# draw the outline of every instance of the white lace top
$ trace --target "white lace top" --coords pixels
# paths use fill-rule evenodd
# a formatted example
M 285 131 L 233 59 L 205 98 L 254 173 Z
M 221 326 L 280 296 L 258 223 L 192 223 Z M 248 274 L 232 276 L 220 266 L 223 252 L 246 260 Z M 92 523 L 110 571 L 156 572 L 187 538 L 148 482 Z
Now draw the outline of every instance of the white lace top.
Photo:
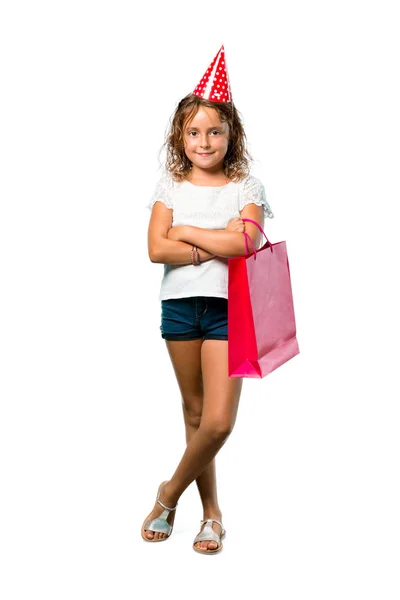
M 240 216 L 240 212 L 247 204 L 252 203 L 263 207 L 265 217 L 270 218 L 274 216 L 266 199 L 264 187 L 260 180 L 251 175 L 238 182 L 231 182 L 221 187 L 203 186 L 197 186 L 187 181 L 181 182 L 175 182 L 169 174 L 165 174 L 158 183 L 152 198 L 147 207 L 151 210 L 156 201 L 160 201 L 173 211 L 172 218 L 172 226 L 189 225 L 209 229 L 225 229 L 230 219 Z M 159 299 L 164 300 L 174 298 L 201 296 L 210 296 L 228 298 L 228 258 L 217 257 L 197 266 L 190 265 L 171 265 L 165 264 Z

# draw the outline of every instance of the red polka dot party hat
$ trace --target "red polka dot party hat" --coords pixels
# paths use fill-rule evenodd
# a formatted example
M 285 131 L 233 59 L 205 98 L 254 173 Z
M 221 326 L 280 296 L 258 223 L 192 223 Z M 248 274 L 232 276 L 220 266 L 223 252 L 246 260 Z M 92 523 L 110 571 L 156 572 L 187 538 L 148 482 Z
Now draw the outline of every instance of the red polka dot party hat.
M 228 102 L 232 101 L 230 85 L 226 64 L 224 46 L 222 45 L 219 51 L 213 60 L 199 83 L 194 90 L 193 94 L 210 101 L 217 102 Z

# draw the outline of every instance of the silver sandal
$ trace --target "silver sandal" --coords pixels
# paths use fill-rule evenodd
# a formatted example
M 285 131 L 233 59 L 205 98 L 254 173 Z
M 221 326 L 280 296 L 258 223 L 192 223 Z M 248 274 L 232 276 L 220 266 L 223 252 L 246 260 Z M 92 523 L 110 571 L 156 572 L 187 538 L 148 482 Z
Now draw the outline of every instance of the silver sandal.
M 222 540 L 225 536 L 226 532 L 221 522 L 216 519 L 208 519 L 200 521 L 201 525 L 206 524 L 203 530 L 198 534 L 194 540 L 193 545 L 193 549 L 197 552 L 204 554 L 213 554 L 219 552 L 223 547 Z M 217 548 L 213 549 L 199 549 L 194 547 L 198 541 L 214 541 L 218 544 Z M 221 529 L 221 533 L 219 534 L 213 530 L 212 525 L 213 521 L 220 525 Z
M 164 481 L 160 486 L 158 492 L 156 501 L 165 509 L 160 516 L 152 519 L 146 519 L 142 526 L 141 533 L 142 537 L 145 541 L 152 542 L 159 542 L 167 540 L 170 536 L 173 529 L 173 525 L 170 525 L 167 521 L 168 515 L 178 507 L 178 502 L 175 507 L 171 508 L 164 505 L 160 500 L 160 495 L 162 490 L 168 481 Z M 159 532 L 167 534 L 167 537 L 156 539 L 150 539 L 145 536 L 145 530 L 150 530 L 154 532 Z

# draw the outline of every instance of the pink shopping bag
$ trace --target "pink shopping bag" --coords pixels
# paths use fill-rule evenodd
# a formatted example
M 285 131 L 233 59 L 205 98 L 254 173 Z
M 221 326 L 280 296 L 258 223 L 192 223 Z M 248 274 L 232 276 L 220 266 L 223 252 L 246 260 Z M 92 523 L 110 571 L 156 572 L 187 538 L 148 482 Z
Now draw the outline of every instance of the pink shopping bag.
M 259 224 L 250 219 L 242 219 L 254 223 L 264 235 L 267 241 L 260 249 L 249 255 L 247 240 L 252 243 L 249 235 L 245 233 L 247 252 L 245 256 L 228 259 L 228 368 L 230 377 L 246 377 L 263 378 L 299 353 L 289 267 L 286 245 L 285 241 L 271 244 Z

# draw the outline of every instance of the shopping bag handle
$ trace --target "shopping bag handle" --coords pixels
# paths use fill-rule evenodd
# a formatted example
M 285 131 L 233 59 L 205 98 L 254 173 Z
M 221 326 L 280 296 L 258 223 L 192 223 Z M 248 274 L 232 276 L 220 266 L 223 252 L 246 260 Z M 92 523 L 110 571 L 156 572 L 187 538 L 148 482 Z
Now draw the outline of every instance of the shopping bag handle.
M 250 222 L 257 226 L 258 228 L 265 237 L 268 243 L 271 250 L 272 253 L 273 251 L 272 245 L 269 241 L 264 231 L 259 224 L 259 223 L 251 219 L 245 218 L 241 220 L 245 222 Z M 256 261 L 256 256 L 257 252 L 252 241 L 250 236 L 245 232 L 243 232 L 245 237 L 247 254 L 249 254 L 249 250 L 248 241 L 250 241 L 250 243 L 253 249 L 254 254 L 254 258 Z

